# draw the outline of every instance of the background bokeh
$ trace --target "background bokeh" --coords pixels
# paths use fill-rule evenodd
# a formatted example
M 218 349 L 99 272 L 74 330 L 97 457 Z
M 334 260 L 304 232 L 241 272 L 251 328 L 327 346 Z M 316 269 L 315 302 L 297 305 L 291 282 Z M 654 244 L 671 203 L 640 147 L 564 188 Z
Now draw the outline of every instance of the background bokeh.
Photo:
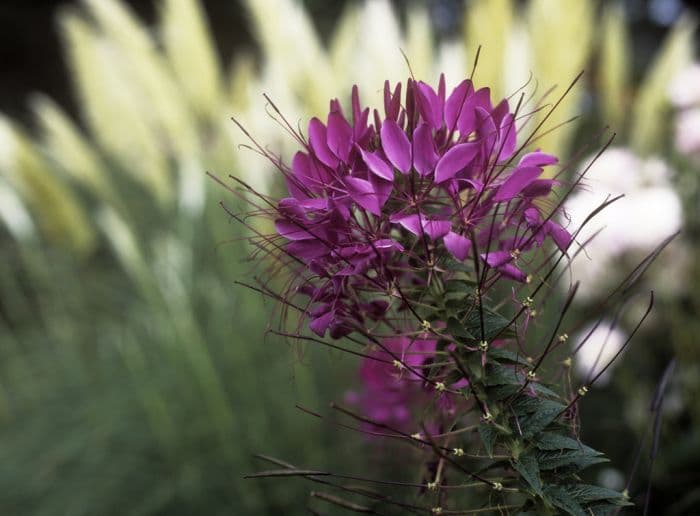
M 700 513 L 700 266 L 696 263 L 700 236 L 700 65 L 695 64 L 698 36 L 694 4 L 672 0 L 627 1 L 539 0 L 403 1 L 179 0 L 4 1 L 0 6 L 0 57 L 4 66 L 0 87 L 0 275 L 0 510 L 3 514 L 76 515 L 305 514 L 308 486 L 300 481 L 243 481 L 242 475 L 260 468 L 252 453 L 272 454 L 303 466 L 360 473 L 366 466 L 364 441 L 295 410 L 296 403 L 321 411 L 331 399 L 341 399 L 354 378 L 355 361 L 324 349 L 300 348 L 264 332 L 275 316 L 273 306 L 233 282 L 250 279 L 244 232 L 230 221 L 217 202 L 236 207 L 237 200 L 203 174 L 236 174 L 265 192 L 278 193 L 281 187 L 267 163 L 237 146 L 246 141 L 229 119 L 234 115 L 262 142 L 288 158 L 295 145 L 266 114 L 265 91 L 293 122 L 322 113 L 330 97 L 347 98 L 352 84 L 359 83 L 364 101 L 375 104 L 384 79 L 401 80 L 408 74 L 403 49 L 416 76 L 431 82 L 443 71 L 452 85 L 469 72 L 478 44 L 483 45 L 475 80 L 506 96 L 523 86 L 537 97 L 556 84 L 555 99 L 583 68 L 587 72 L 546 127 L 581 117 L 544 136 L 537 144 L 564 157 L 576 155 L 605 124 L 618 134 L 614 146 L 592 170 L 586 192 L 570 200 L 572 220 L 608 193 L 627 192 L 624 203 L 599 225 L 607 228 L 571 270 L 586 283 L 576 309 L 582 315 L 662 239 L 681 226 L 684 231 L 648 273 L 642 287 L 658 292 L 655 314 L 605 384 L 595 389 L 582 405 L 583 439 L 610 456 L 612 465 L 596 469 L 597 481 L 622 489 L 639 446 L 645 451 L 630 493 L 638 502 L 651 482 L 652 515 Z M 678 360 L 667 391 L 657 461 L 649 468 L 650 399 L 670 359 Z M 624 334 L 636 323 L 634 302 L 614 330 Z M 584 377 L 598 355 L 593 343 L 579 358 Z M 599 347 L 610 349 L 618 341 L 603 334 Z M 584 165 L 594 147 L 576 157 Z

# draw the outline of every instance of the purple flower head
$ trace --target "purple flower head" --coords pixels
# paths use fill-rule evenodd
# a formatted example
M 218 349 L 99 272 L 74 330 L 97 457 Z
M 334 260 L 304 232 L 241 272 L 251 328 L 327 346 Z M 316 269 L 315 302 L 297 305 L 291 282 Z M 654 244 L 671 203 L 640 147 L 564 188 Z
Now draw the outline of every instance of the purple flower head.
M 346 117 L 338 100 L 332 100 L 326 121 L 314 118 L 308 123 L 307 138 L 297 135 L 305 147 L 294 156 L 290 168 L 282 167 L 290 196 L 277 203 L 275 226 L 285 253 L 298 262 L 296 292 L 307 294 L 310 329 L 320 336 L 340 337 L 356 330 L 366 331 L 388 313 L 406 309 L 403 291 L 426 285 L 437 266 L 448 259 L 471 264 L 479 260 L 502 277 L 524 283 L 528 278 L 518 259 L 521 253 L 542 244 L 548 236 L 564 251 L 570 243 L 570 234 L 543 211 L 540 199 L 546 198 L 557 181 L 541 178 L 544 167 L 557 164 L 557 158 L 538 150 L 522 154 L 517 147 L 518 119 L 505 99 L 493 106 L 488 88 L 475 89 L 470 80 L 464 80 L 448 95 L 442 76 L 436 92 L 429 84 L 408 79 L 405 88 L 399 83 L 393 89 L 385 82 L 383 114 L 375 110 L 370 124 L 369 109 L 361 106 L 357 87 L 352 89 L 350 118 Z M 386 300 L 380 311 L 374 302 L 378 299 Z

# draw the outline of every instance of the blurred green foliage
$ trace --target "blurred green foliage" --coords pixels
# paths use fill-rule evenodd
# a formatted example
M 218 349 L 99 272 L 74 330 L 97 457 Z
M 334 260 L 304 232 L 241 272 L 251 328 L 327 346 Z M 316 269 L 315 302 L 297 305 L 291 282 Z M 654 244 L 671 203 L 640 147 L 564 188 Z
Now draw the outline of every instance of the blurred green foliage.
M 408 10 L 403 27 L 387 2 L 350 3 L 324 45 L 305 9 L 292 0 L 248 0 L 243 2 L 260 46 L 260 59 L 241 53 L 228 68 L 221 65 L 197 0 L 161 0 L 158 25 L 148 28 L 117 0 L 85 0 L 82 9 L 65 11 L 58 20 L 81 114 L 77 122 L 46 96 L 31 99 L 37 126 L 29 131 L 4 116 L 0 118 L 0 335 L 0 505 L 4 514 L 302 514 L 307 486 L 293 482 L 243 482 L 242 475 L 255 469 L 252 452 L 272 453 L 304 466 L 351 471 L 362 466 L 357 441 L 294 410 L 297 400 L 314 408 L 341 396 L 353 377 L 353 362 L 325 352 L 296 353 L 285 342 L 264 334 L 273 312 L 259 297 L 232 284 L 250 269 L 241 231 L 216 204 L 219 199 L 242 210 L 231 195 L 204 177 L 207 169 L 222 177 L 233 172 L 263 191 L 279 189 L 266 162 L 236 146 L 245 141 L 228 118 L 234 114 L 260 141 L 288 157 L 294 144 L 269 117 L 261 93 L 267 91 L 292 123 L 323 111 L 330 97 L 346 98 L 353 83 L 359 84 L 365 102 L 377 105 L 383 80 L 401 80 L 408 72 L 399 49 L 405 50 L 414 74 L 432 81 L 443 70 L 454 83 L 470 71 L 477 44 L 484 45 L 475 80 L 506 95 L 535 77 L 539 96 L 556 83 L 555 99 L 582 68 L 593 67 L 544 128 L 551 128 L 579 113 L 583 96 L 592 95 L 594 115 L 617 126 L 624 139 L 642 154 L 662 151 L 668 126 L 667 81 L 692 58 L 693 23 L 686 18 L 675 27 L 639 85 L 630 83 L 631 46 L 624 16 L 615 5 L 574 0 L 472 1 L 465 14 L 463 41 L 441 41 L 420 5 Z M 538 144 L 565 157 L 576 144 L 576 124 L 569 124 L 545 136 Z

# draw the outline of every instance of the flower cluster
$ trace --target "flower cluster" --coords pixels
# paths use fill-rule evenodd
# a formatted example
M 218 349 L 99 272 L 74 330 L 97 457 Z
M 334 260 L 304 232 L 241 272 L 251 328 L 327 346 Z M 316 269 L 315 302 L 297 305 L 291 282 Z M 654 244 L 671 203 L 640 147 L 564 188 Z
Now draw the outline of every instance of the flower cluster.
M 308 142 L 298 135 L 306 148 L 295 155 L 290 169 L 283 168 L 290 196 L 278 202 L 276 230 L 286 241 L 283 249 L 300 263 L 295 290 L 309 296 L 308 315 L 312 332 L 337 338 L 356 330 L 367 331 L 367 321 L 381 321 L 392 308 L 406 308 L 405 291 L 425 289 L 446 259 L 472 263 L 478 260 L 500 275 L 523 283 L 529 279 L 518 263 L 519 256 L 549 236 L 563 250 L 570 244 L 570 234 L 547 214 L 537 200 L 549 195 L 555 180 L 541 178 L 543 167 L 557 163 L 557 158 L 538 150 L 523 155 L 516 161 L 519 120 L 505 99 L 493 106 L 488 87 L 476 90 L 470 80 L 463 80 L 448 96 L 443 76 L 436 91 L 424 82 L 407 80 L 403 102 L 401 82 L 392 90 L 387 82 L 384 89 L 384 113 L 374 110 L 370 124 L 370 110 L 361 106 L 357 88 L 352 89 L 351 120 L 346 117 L 338 100 L 331 101 L 326 124 L 314 117 L 308 125 Z
M 338 100 L 333 100 L 326 120 L 311 119 L 306 137 L 283 119 L 283 123 L 303 147 L 288 166 L 258 147 L 284 173 L 289 196 L 277 202 L 261 195 L 258 214 L 274 219 L 275 235 L 257 234 L 256 244 L 273 257 L 272 267 L 291 272 L 285 291 L 277 292 L 264 280 L 260 290 L 298 311 L 314 336 L 299 329 L 290 336 L 306 339 L 361 356 L 359 390 L 348 394 L 346 401 L 361 411 L 335 406 L 345 415 L 361 422 L 360 430 L 382 439 L 396 439 L 417 448 L 424 483 L 379 482 L 384 490 L 388 485 L 417 486 L 435 505 L 416 505 L 381 496 L 382 504 L 421 513 L 442 513 L 449 503 L 456 513 L 484 512 L 457 509 L 464 500 L 458 490 L 488 487 L 483 501 L 529 513 L 595 514 L 629 503 L 622 494 L 581 483 L 578 471 L 606 459 L 576 439 L 576 403 L 605 371 L 619 352 L 576 389 L 567 384 L 558 393 L 544 381 L 553 357 L 567 349 L 568 334 L 560 328 L 578 287 L 575 283 L 547 340 L 527 343 L 528 326 L 544 303 L 542 294 L 555 288 L 552 278 L 587 218 L 572 236 L 558 221 L 566 196 L 554 201 L 556 180 L 544 175 L 544 168 L 558 163 L 557 158 L 538 149 L 526 151 L 539 126 L 523 135 L 531 116 L 503 100 L 493 105 L 488 88 L 475 89 L 470 80 L 463 80 L 448 96 L 443 76 L 436 89 L 415 79 L 392 87 L 385 82 L 383 112 L 362 107 L 357 88 L 352 90 L 350 115 L 346 116 Z M 374 510 L 324 494 L 328 502 L 365 513 Z M 570 357 L 556 364 L 555 378 L 569 377 Z M 289 474 L 311 478 L 308 471 L 285 464 Z M 323 339 L 327 336 L 344 341 L 337 344 Z M 348 343 L 361 346 L 357 351 L 343 346 Z M 279 470 L 257 476 L 280 476 Z M 342 488 L 359 495 L 368 491 Z M 454 473 L 461 480 L 447 482 Z

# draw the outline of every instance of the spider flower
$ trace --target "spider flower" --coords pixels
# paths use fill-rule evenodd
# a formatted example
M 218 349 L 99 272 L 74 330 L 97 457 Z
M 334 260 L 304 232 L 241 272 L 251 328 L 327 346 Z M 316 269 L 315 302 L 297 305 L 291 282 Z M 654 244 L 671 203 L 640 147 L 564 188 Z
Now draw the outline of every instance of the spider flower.
M 383 111 L 362 107 L 357 87 L 353 88 L 347 116 L 338 100 L 332 100 L 326 121 L 314 117 L 308 124 L 308 139 L 294 132 L 303 147 L 294 157 L 290 167 L 281 166 L 290 196 L 277 203 L 275 229 L 285 242 L 279 247 L 298 264 L 292 291 L 308 296 L 307 314 L 312 332 L 338 338 L 354 331 L 368 332 L 370 323 L 383 320 L 388 312 L 406 310 L 406 292 L 426 289 L 435 274 L 445 272 L 443 265 L 449 260 L 487 267 L 503 277 L 523 283 L 529 279 L 519 263 L 520 254 L 550 238 L 564 251 L 572 236 L 541 208 L 557 180 L 542 178 L 543 168 L 557 163 L 557 157 L 537 150 L 523 154 L 518 146 L 518 125 L 526 124 L 511 110 L 508 100 L 492 103 L 489 88 L 475 89 L 470 79 L 462 81 L 448 96 L 443 75 L 436 90 L 426 83 L 409 79 L 406 84 L 384 85 Z

